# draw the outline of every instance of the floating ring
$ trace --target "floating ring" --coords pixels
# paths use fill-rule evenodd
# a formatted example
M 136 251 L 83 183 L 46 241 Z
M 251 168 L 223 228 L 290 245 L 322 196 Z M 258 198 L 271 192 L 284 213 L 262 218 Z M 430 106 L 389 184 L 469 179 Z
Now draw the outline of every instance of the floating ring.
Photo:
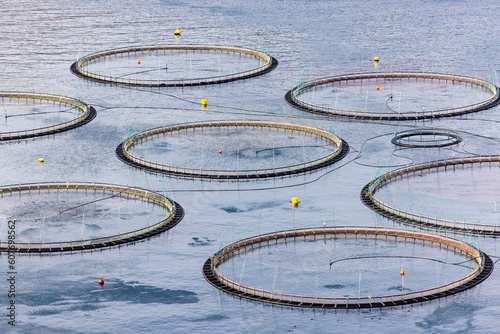
M 79 117 L 69 121 L 45 127 L 0 133 L 0 141 L 16 140 L 43 136 L 58 133 L 79 127 L 88 123 L 96 117 L 96 110 L 92 107 L 81 101 L 76 99 L 61 96 L 53 95 L 31 93 L 15 92 L 0 92 L 0 97 L 4 102 L 4 99 L 23 99 L 35 101 L 47 101 L 55 103 L 70 105 L 77 108 L 81 112 Z
M 107 247 L 111 247 L 148 238 L 161 233 L 173 227 L 179 223 L 184 215 L 184 210 L 179 204 L 168 198 L 155 192 L 139 188 L 111 184 L 63 182 L 64 183 L 40 183 L 13 185 L 0 187 L 0 194 L 2 197 L 15 194 L 21 195 L 24 192 L 36 192 L 56 190 L 73 191 L 98 191 L 104 193 L 109 193 L 120 197 L 138 199 L 143 200 L 162 207 L 168 212 L 167 216 L 160 221 L 140 229 L 135 230 L 131 232 L 121 233 L 109 236 L 89 239 L 55 242 L 16 242 L 12 244 L 5 240 L 0 241 L 0 252 L 41 253 L 46 253 L 76 251 L 92 250 Z
M 414 129 L 396 133 L 391 142 L 395 145 L 410 148 L 436 148 L 450 146 L 458 144 L 463 141 L 462 140 L 458 133 L 449 130 L 431 129 Z M 423 137 L 427 137 L 432 135 L 434 139 L 427 140 L 423 140 Z M 444 137 L 444 139 L 435 139 L 436 136 Z M 420 140 L 415 139 L 415 137 L 420 137 Z
M 478 224 L 461 221 L 443 219 L 435 217 L 431 217 L 398 209 L 375 198 L 375 193 L 385 185 L 397 179 L 397 177 L 403 178 L 404 176 L 408 177 L 413 173 L 426 171 L 443 169 L 464 167 L 464 165 L 484 164 L 497 164 L 500 168 L 500 156 L 479 156 L 481 157 L 460 158 L 441 160 L 433 162 L 423 163 L 394 170 L 378 177 L 363 187 L 360 196 L 361 201 L 368 207 L 377 213 L 388 218 L 405 223 L 419 225 L 426 227 L 437 228 L 444 228 L 455 231 L 486 235 L 492 235 L 496 236 L 500 235 L 500 226 L 487 224 Z
M 352 74 L 342 75 L 310 81 L 297 86 L 286 93 L 285 100 L 292 106 L 301 110 L 332 116 L 369 120 L 385 120 L 396 121 L 419 120 L 432 118 L 449 117 L 463 115 L 487 109 L 499 104 L 500 102 L 499 88 L 495 85 L 486 81 L 474 78 L 463 76 L 435 73 L 413 72 L 391 72 L 387 73 L 372 73 Z M 300 99 L 300 95 L 306 91 L 322 85 L 340 85 L 343 83 L 373 79 L 377 80 L 392 79 L 417 79 L 458 82 L 472 85 L 489 90 L 493 94 L 489 98 L 474 104 L 452 108 L 448 108 L 433 110 L 399 112 L 395 111 L 391 114 L 386 113 L 379 111 L 366 111 L 345 109 L 323 106 L 307 102 Z
M 420 232 L 414 232 L 400 229 L 361 227 L 317 227 L 271 233 L 245 239 L 228 245 L 212 256 L 205 262 L 202 271 L 206 280 L 215 287 L 225 292 L 239 297 L 270 304 L 296 307 L 334 309 L 352 309 L 394 306 L 423 302 L 455 294 L 480 284 L 492 273 L 494 264 L 489 256 L 471 245 L 451 238 Z M 380 296 L 371 296 L 355 298 L 337 297 L 317 297 L 292 294 L 277 293 L 263 289 L 243 285 L 227 278 L 220 273 L 217 267 L 223 262 L 233 257 L 236 252 L 243 251 L 249 247 L 266 247 L 269 243 L 292 238 L 307 238 L 321 239 L 327 235 L 351 235 L 371 237 L 414 239 L 434 245 L 444 245 L 473 258 L 477 264 L 477 268 L 471 273 L 456 281 L 430 289 L 400 294 Z
M 130 137 L 125 141 L 118 145 L 115 151 L 116 156 L 122 161 L 132 166 L 144 169 L 151 172 L 162 173 L 179 176 L 202 178 L 225 179 L 251 179 L 283 176 L 296 174 L 310 171 L 327 166 L 335 162 L 340 160 L 347 155 L 349 148 L 348 144 L 332 133 L 312 127 L 297 124 L 278 122 L 256 121 L 212 121 L 210 122 L 197 122 L 172 125 L 156 128 L 139 133 Z M 211 128 L 214 127 L 264 127 L 303 132 L 317 136 L 331 142 L 336 146 L 335 150 L 327 155 L 315 160 L 296 165 L 274 168 L 251 170 L 213 170 L 189 168 L 164 164 L 144 159 L 129 152 L 130 148 L 142 140 L 149 137 L 183 130 L 201 128 Z
M 72 73 L 80 77 L 100 83 L 144 87 L 174 87 L 195 86 L 211 84 L 218 84 L 255 77 L 270 72 L 278 66 L 278 61 L 273 57 L 261 51 L 238 47 L 226 46 L 196 45 L 161 45 L 157 46 L 150 46 L 116 49 L 93 53 L 83 57 L 71 65 L 70 69 Z M 121 56 L 133 53 L 149 53 L 159 51 L 199 51 L 232 52 L 251 56 L 265 61 L 265 65 L 242 72 L 219 76 L 189 79 L 185 78 L 174 80 L 146 80 L 134 79 L 116 76 L 111 76 L 87 70 L 86 66 L 93 62 L 105 59 L 112 56 Z

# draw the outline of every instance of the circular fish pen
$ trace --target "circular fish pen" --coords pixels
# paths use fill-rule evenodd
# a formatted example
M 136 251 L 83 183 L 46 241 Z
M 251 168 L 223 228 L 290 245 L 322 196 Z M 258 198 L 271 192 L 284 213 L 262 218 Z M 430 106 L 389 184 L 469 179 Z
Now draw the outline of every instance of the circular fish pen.
M 458 133 L 450 130 L 430 129 L 413 129 L 411 130 L 403 131 L 395 134 L 391 141 L 395 145 L 410 148 L 434 148 L 450 146 L 459 144 L 462 140 Z
M 3 214 L 9 223 L 8 233 L 3 222 L 0 231 L 0 252 L 45 253 L 81 251 L 105 248 L 146 239 L 163 232 L 177 225 L 184 216 L 183 208 L 177 203 L 165 196 L 148 190 L 133 187 L 109 184 L 91 183 L 62 182 L 58 183 L 39 183 L 4 186 L 0 187 Z M 15 238 L 11 241 L 11 225 L 14 226 Z M 78 239 L 74 237 L 75 232 L 81 235 Z M 144 207 L 144 203 L 150 208 L 148 212 Z M 22 203 L 26 197 L 30 203 Z M 56 240 L 67 236 L 67 240 Z M 140 219 L 142 226 L 137 223 Z M 150 219 L 158 219 L 151 222 Z
M 332 116 L 369 120 L 380 120 L 401 121 L 458 116 L 485 110 L 499 104 L 499 88 L 490 82 L 475 78 L 457 75 L 417 72 L 389 72 L 387 73 L 372 73 L 350 74 L 324 78 L 302 83 L 285 94 L 285 100 L 292 106 L 301 110 Z
M 332 133 L 311 127 L 292 123 L 260 121 L 211 121 L 179 124 L 156 128 L 132 135 L 118 146 L 115 151 L 117 157 L 122 161 L 132 166 L 144 169 L 151 172 L 162 173 L 178 176 L 217 179 L 253 179 L 293 175 L 322 168 L 342 159 L 349 151 L 349 145 Z M 198 167 L 187 167 L 155 161 L 141 157 L 148 150 L 147 139 L 163 139 L 167 142 L 160 142 L 157 148 L 159 152 L 174 152 L 169 160 L 183 156 L 191 162 L 194 155 L 199 154 L 200 158 Z M 168 142 L 180 137 L 190 140 L 197 135 L 203 146 L 194 148 L 192 142 L 184 143 L 180 146 L 181 154 L 174 154 L 175 147 Z M 306 138 L 308 134 L 315 141 L 321 140 L 321 145 L 307 145 L 307 151 L 304 141 L 292 145 L 288 144 L 294 140 L 294 134 Z M 138 153 L 132 153 L 133 148 L 146 140 L 146 148 Z M 276 147 L 278 137 L 282 138 L 282 143 L 289 146 L 280 148 Z M 298 150 L 302 153 L 297 157 L 288 153 L 290 149 Z M 237 136 L 245 130 L 250 132 L 244 140 Z M 276 162 L 280 151 L 284 152 L 279 166 Z M 314 160 L 307 160 L 311 151 L 315 152 Z M 228 150 L 222 150 L 220 145 L 228 145 Z M 290 158 L 304 159 L 290 163 Z M 256 165 L 255 161 L 260 161 L 262 165 Z M 262 145 L 258 140 L 265 140 Z M 208 141 L 216 135 L 212 142 Z M 228 170 L 227 166 L 235 168 Z M 207 169 L 207 165 L 214 168 Z
M 439 229 L 447 229 L 460 232 L 496 236 L 500 235 L 500 226 L 498 225 L 497 204 L 496 200 L 492 201 L 491 198 L 496 198 L 498 191 L 497 183 L 494 178 L 500 169 L 500 156 L 478 156 L 480 157 L 456 158 L 419 164 L 394 170 L 378 177 L 363 187 L 360 196 L 362 202 L 368 207 L 382 216 L 404 223 Z M 426 196 L 424 204 L 424 195 L 433 184 L 448 192 L 455 190 L 463 193 L 472 192 L 478 197 L 478 193 L 487 193 L 489 201 L 468 201 L 459 203 L 457 198 L 450 198 Z M 384 199 L 377 198 L 376 194 L 384 190 L 387 186 L 403 180 L 417 180 L 417 184 L 424 188 L 419 192 L 394 187 L 392 192 L 388 191 Z M 474 171 L 478 172 L 483 167 L 487 172 L 485 181 L 490 186 L 473 191 L 477 187 L 463 186 L 466 180 L 478 183 L 477 179 L 471 176 Z M 398 208 L 396 198 L 403 197 L 406 193 L 408 207 Z M 448 172 L 452 181 L 447 188 L 440 180 L 445 177 Z M 457 218 L 457 209 L 465 216 L 464 210 L 469 216 L 469 220 Z M 423 206 L 428 211 L 432 210 L 437 205 L 434 217 L 424 212 Z M 440 218 L 437 213 L 447 209 Z M 483 217 L 487 222 L 476 221 Z M 426 177 L 431 180 L 421 179 Z
M 4 122 L 0 126 L 0 141 L 16 140 L 43 136 L 58 133 L 79 127 L 88 123 L 96 117 L 96 110 L 80 100 L 62 96 L 32 93 L 16 92 L 0 92 L 0 112 Z M 47 123 L 51 125 L 40 126 L 40 122 Z
M 215 287 L 225 292 L 239 297 L 270 304 L 296 307 L 334 309 L 352 309 L 394 306 L 423 302 L 455 294 L 478 285 L 488 277 L 493 270 L 493 263 L 489 256 L 467 243 L 446 237 L 420 232 L 386 228 L 358 227 L 317 227 L 271 233 L 245 239 L 231 244 L 221 249 L 204 263 L 203 274 L 206 280 Z M 278 253 L 276 256 L 286 256 L 287 243 L 294 247 L 300 241 L 309 256 L 292 256 L 290 263 L 294 270 L 291 275 L 288 271 L 280 276 L 287 277 L 285 288 L 290 289 L 295 286 L 304 284 L 304 279 L 298 271 L 304 261 L 314 262 L 318 255 L 315 245 L 320 244 L 319 251 L 324 253 L 324 247 L 330 242 L 351 246 L 344 250 L 338 247 L 335 254 L 343 252 L 349 258 L 339 259 L 328 258 L 323 267 L 330 265 L 330 269 L 324 270 L 328 277 L 320 276 L 318 267 L 310 265 L 309 280 L 314 289 L 310 289 L 310 294 L 300 294 L 276 292 L 277 276 L 278 270 L 283 270 L 268 263 L 259 270 L 247 269 L 245 265 L 249 266 L 251 255 L 259 259 Z M 362 271 L 356 272 L 350 283 L 355 290 L 354 294 L 339 296 L 320 296 L 319 281 L 324 280 L 330 283 L 324 286 L 333 289 L 339 289 L 340 283 L 349 284 L 343 277 L 353 266 L 352 261 L 362 261 L 370 258 L 385 261 L 385 266 L 376 265 L 368 269 L 374 270 L 375 280 L 384 280 L 387 273 L 380 274 L 380 269 L 387 269 L 392 272 L 390 280 L 395 280 L 402 283 L 392 288 L 396 292 L 387 295 L 369 294 L 362 286 Z M 394 264 L 387 266 L 388 263 L 395 262 L 397 258 L 404 258 L 405 254 L 395 253 L 394 244 L 405 250 L 417 247 L 422 250 L 451 253 L 467 260 L 454 263 L 444 260 L 422 257 L 421 250 L 416 256 L 405 256 L 412 261 L 417 261 L 415 270 L 406 270 L 407 280 L 405 285 L 405 269 Z M 415 274 L 423 261 L 431 262 L 434 269 L 437 262 L 437 285 L 431 288 L 422 288 L 421 281 L 429 281 L 428 273 Z M 382 254 L 388 251 L 384 248 L 378 257 L 369 252 L 366 256 L 356 257 L 352 252 L 359 248 L 358 241 L 365 247 L 368 242 L 373 244 L 388 243 L 390 254 Z M 243 255 L 247 256 L 241 267 L 241 274 L 237 270 L 232 279 L 222 272 L 220 267 Z M 253 274 L 255 282 L 263 282 L 263 277 L 270 276 L 266 289 L 242 284 L 242 277 L 245 269 Z M 456 271 L 452 279 L 443 281 L 448 267 Z M 444 270 L 438 271 L 440 266 L 449 265 Z M 412 285 L 422 289 L 411 290 Z M 412 282 L 410 276 L 417 276 Z M 279 253 L 278 248 L 286 250 Z M 343 263 L 342 269 L 336 269 Z M 377 286 L 385 284 L 378 282 Z M 467 267 L 472 263 L 474 267 Z M 343 294 L 339 292 L 333 294 Z
M 145 87 L 179 87 L 218 84 L 255 77 L 269 72 L 277 67 L 278 61 L 273 57 L 262 51 L 230 46 L 196 45 L 161 45 L 114 49 L 93 53 L 82 57 L 70 66 L 70 70 L 77 76 L 100 83 Z M 258 66 L 254 65 L 257 60 Z

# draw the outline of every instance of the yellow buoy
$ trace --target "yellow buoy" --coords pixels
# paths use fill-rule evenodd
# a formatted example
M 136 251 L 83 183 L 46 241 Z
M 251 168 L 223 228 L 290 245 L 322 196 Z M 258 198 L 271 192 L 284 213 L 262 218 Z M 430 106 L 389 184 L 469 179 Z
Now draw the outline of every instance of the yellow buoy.
M 39 158 L 38 161 L 39 163 L 43 163 L 44 161 L 44 159 L 43 158 Z
M 202 107 L 206 107 L 207 105 L 207 100 L 206 99 L 202 99 L 201 101 L 201 105 Z
M 178 36 L 182 33 L 181 32 L 178 28 L 174 33 L 174 35 Z
M 374 61 L 377 62 L 379 61 L 379 57 L 374 57 Z
M 297 197 L 293 197 L 292 200 L 292 207 L 294 208 L 298 206 L 298 202 L 299 202 Z

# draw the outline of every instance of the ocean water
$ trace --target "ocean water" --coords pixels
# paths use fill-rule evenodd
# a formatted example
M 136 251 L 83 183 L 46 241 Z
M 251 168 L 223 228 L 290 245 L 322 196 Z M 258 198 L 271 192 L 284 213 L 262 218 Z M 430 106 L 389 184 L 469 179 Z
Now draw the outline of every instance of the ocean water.
M 246 1 L 71 1 L 51 0 L 40 2 L 4 0 L 0 4 L 0 90 L 48 93 L 80 98 L 97 109 L 97 118 L 83 127 L 55 135 L 28 140 L 0 143 L 0 185 L 53 181 L 75 181 L 116 183 L 167 192 L 185 208 L 186 216 L 174 229 L 150 240 L 103 251 L 67 254 L 16 256 L 16 327 L 9 325 L 7 315 L 9 282 L 7 254 L 1 254 L 0 304 L 2 308 L 1 332 L 24 333 L 169 333 L 206 332 L 221 333 L 400 332 L 485 333 L 498 331 L 500 309 L 497 270 L 477 288 L 444 299 L 405 307 L 366 310 L 330 311 L 273 307 L 226 295 L 205 282 L 201 272 L 204 261 L 221 247 L 237 239 L 278 230 L 324 225 L 403 226 L 375 215 L 358 200 L 361 189 L 377 175 L 397 167 L 431 160 L 478 154 L 500 154 L 498 127 L 500 107 L 461 117 L 420 122 L 365 122 L 324 117 L 292 109 L 284 100 L 285 93 L 301 81 L 345 73 L 400 70 L 432 71 L 498 80 L 500 45 L 496 2 L 454 1 Z M 115 156 L 115 147 L 134 132 L 168 124 L 195 121 L 228 119 L 261 119 L 294 122 L 333 131 L 350 144 L 350 154 L 332 167 L 296 177 L 244 182 L 222 182 L 182 179 L 146 173 L 121 163 Z M 83 54 L 120 47 L 178 43 L 232 45 L 267 51 L 280 62 L 275 70 L 260 77 L 220 85 L 162 89 L 132 88 L 92 83 L 72 75 L 68 67 Z M 389 142 L 397 131 L 434 126 L 458 132 L 465 139 L 460 145 L 441 149 L 400 149 Z M 500 255 L 495 238 L 447 234 L 477 245 L 496 260 Z M 449 187 L 444 173 L 428 181 L 432 189 Z M 485 173 L 475 175 L 473 186 L 489 183 Z M 496 191 L 479 200 L 491 203 L 500 200 Z M 291 210 L 290 198 L 299 197 L 299 208 Z M 450 206 L 446 193 L 439 192 L 443 206 Z M 9 217 L 6 206 L 0 204 L 0 217 Z M 201 98 L 209 101 L 206 110 L 200 107 Z M 334 279 L 323 284 L 327 287 L 339 284 Z M 375 56 L 381 57 L 377 69 L 372 61 Z M 190 63 L 185 61 L 185 74 L 189 77 Z M 179 40 L 173 34 L 176 29 L 182 30 Z M 110 224 L 116 224 L 116 217 L 110 217 Z

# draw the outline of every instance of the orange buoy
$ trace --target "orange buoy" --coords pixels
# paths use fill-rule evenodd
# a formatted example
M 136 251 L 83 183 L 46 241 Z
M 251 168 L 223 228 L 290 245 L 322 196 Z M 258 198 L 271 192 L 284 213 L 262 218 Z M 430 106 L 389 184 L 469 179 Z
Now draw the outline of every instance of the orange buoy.
M 223 151 L 219 150 L 219 154 L 223 153 L 221 152 Z
M 401 276 L 404 276 L 404 270 L 401 270 L 400 273 Z
M 100 284 L 98 285 L 103 285 L 104 284 L 104 280 L 103 279 L 99 279 L 98 283 Z
M 137 63 L 140 64 L 141 63 L 139 59 Z
M 376 86 L 376 90 L 379 91 L 379 86 Z

